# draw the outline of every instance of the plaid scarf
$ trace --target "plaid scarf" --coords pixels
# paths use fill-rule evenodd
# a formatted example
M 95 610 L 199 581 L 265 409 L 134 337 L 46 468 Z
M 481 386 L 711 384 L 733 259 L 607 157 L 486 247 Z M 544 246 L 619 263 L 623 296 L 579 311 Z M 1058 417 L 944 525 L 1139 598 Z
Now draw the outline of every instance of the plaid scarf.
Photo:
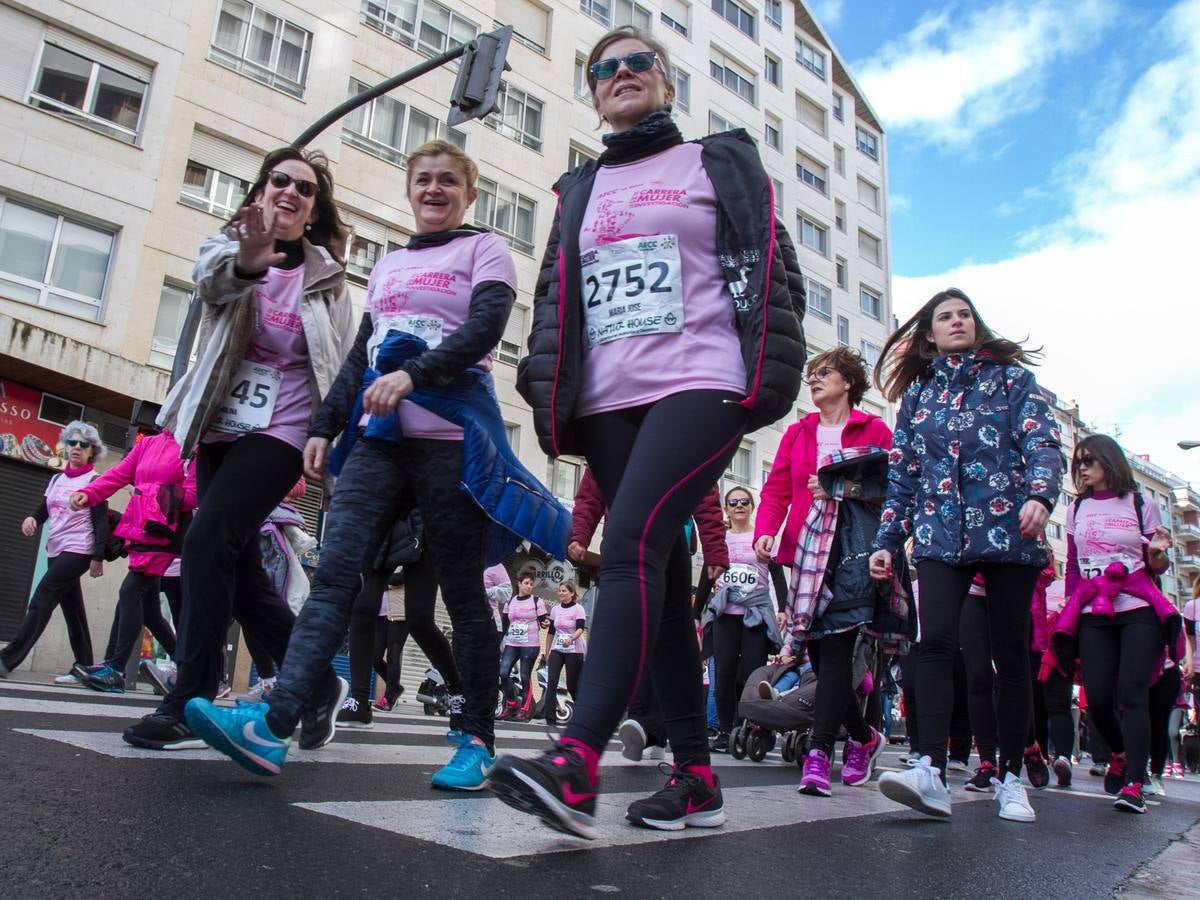
M 791 634 L 802 637 L 810 631 L 814 621 L 825 612 L 834 596 L 824 582 L 837 528 L 839 505 L 845 495 L 845 479 L 838 477 L 832 484 L 829 498 L 815 498 L 810 506 L 795 557 L 787 604 L 787 612 Z M 864 457 L 881 451 L 873 445 L 836 449 L 818 461 L 818 471 L 829 465 Z

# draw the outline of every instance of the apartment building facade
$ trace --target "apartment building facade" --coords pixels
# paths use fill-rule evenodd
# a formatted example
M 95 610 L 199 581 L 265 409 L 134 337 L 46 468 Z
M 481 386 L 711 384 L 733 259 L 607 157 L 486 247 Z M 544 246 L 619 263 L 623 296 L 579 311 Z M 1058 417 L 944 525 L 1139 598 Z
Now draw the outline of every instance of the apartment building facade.
M 303 128 L 351 94 L 504 23 L 516 30 L 498 115 L 454 129 L 444 124 L 455 71 L 444 67 L 356 111 L 312 142 L 333 160 L 339 205 L 353 232 L 347 265 L 355 305 L 361 308 L 370 267 L 414 229 L 404 192 L 405 153 L 435 135 L 457 142 L 480 163 L 480 197 L 469 217 L 503 235 L 514 251 L 520 286 L 517 304 L 496 355 L 497 388 L 512 443 L 523 460 L 563 498 L 572 497 L 583 467 L 581 459 L 546 460 L 537 446 L 530 412 L 515 391 L 515 364 L 524 352 L 534 281 L 555 208 L 550 187 L 561 172 L 602 150 L 597 119 L 587 95 L 582 62 L 595 39 L 613 25 L 630 23 L 649 30 L 669 47 L 677 91 L 676 116 L 686 138 L 740 126 L 756 138 L 775 184 L 777 210 L 799 248 L 809 295 L 805 328 L 812 351 L 849 344 L 873 361 L 892 326 L 886 138 L 881 124 L 808 6 L 791 0 L 331 0 L 168 0 L 150 5 L 108 0 L 0 0 L 0 103 L 7 126 L 0 134 L 0 416 L 6 455 L 0 455 L 0 486 L 17 521 L 35 503 L 47 475 L 44 466 L 60 425 L 76 417 L 94 421 L 120 457 L 134 403 L 164 398 L 192 292 L 190 277 L 196 249 L 234 211 L 266 151 L 290 142 Z M 0 641 L 11 637 L 40 564 L 37 550 L 12 540 L 6 594 L 0 598 Z M 725 480 L 760 487 L 788 420 L 747 437 Z M 96 636 L 106 626 L 122 571 L 119 563 L 84 589 Z M 63 640 L 52 635 L 31 662 L 44 671 L 69 665 Z M 890 418 L 886 402 L 872 389 L 864 408 Z M 795 414 L 809 406 L 806 390 Z

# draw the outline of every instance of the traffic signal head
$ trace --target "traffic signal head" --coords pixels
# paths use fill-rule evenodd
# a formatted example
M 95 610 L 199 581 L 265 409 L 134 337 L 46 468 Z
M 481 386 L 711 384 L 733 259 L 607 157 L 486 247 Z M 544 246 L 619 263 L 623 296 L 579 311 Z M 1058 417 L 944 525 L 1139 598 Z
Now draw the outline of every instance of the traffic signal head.
M 512 26 L 505 26 L 495 31 L 480 35 L 466 46 L 450 100 L 450 111 L 446 121 L 451 127 L 476 118 L 484 118 L 495 110 L 502 73 L 510 68 L 505 61 L 513 31 Z

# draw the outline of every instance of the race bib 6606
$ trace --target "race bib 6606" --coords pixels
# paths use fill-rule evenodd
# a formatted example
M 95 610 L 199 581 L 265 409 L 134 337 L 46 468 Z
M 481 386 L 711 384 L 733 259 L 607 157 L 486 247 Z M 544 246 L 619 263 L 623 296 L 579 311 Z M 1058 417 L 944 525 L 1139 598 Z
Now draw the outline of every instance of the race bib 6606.
M 582 293 L 589 346 L 593 347 L 632 336 L 682 332 L 684 323 L 681 262 L 676 234 L 665 234 L 630 238 L 590 249 L 581 254 Z

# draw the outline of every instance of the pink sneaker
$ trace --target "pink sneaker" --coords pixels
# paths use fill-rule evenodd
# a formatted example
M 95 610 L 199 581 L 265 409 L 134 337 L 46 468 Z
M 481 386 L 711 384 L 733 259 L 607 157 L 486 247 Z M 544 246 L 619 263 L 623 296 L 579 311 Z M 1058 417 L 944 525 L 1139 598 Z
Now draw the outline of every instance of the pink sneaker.
M 846 759 L 841 771 L 842 782 L 849 786 L 857 786 L 866 783 L 871 777 L 875 763 L 884 746 L 884 737 L 872 727 L 872 740 L 864 745 L 852 739 L 848 739 Z
M 805 758 L 802 772 L 802 776 L 798 792 L 806 795 L 827 797 L 831 796 L 830 777 L 831 765 L 828 756 L 823 752 L 817 749 L 812 749 Z

